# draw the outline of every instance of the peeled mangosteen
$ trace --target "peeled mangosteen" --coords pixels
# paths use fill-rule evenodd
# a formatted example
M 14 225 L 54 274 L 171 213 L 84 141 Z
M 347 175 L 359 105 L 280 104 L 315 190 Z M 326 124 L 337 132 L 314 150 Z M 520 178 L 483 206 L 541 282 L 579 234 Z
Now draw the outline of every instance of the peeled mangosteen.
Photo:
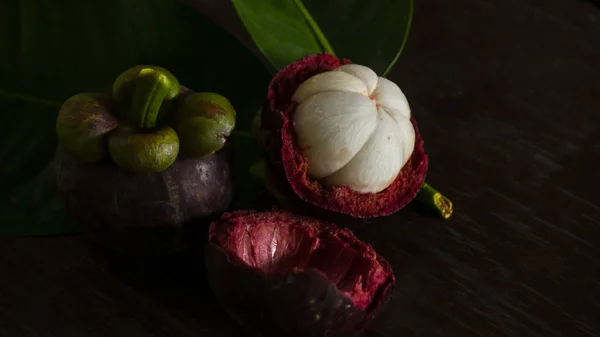
M 216 93 L 194 92 L 180 85 L 175 77 L 165 69 L 155 66 L 137 66 L 123 72 L 115 81 L 111 93 L 80 93 L 66 100 L 59 111 L 56 127 L 59 143 L 55 158 L 58 188 L 67 210 L 90 237 L 105 246 L 126 254 L 147 255 L 171 253 L 184 248 L 183 227 L 191 221 L 217 215 L 228 208 L 233 196 L 233 172 L 228 138 L 235 126 L 235 111 L 227 99 Z
M 210 225 L 206 259 L 206 266 L 212 288 L 223 307 L 240 323 L 256 335 L 285 337 L 349 336 L 361 330 L 388 301 L 395 282 L 395 276 L 388 262 L 369 245 L 359 240 L 350 231 L 311 217 L 299 216 L 283 210 L 262 211 L 242 210 L 226 214 Z
M 405 96 L 397 85 L 363 65 L 352 64 L 349 60 L 339 59 L 330 54 L 324 53 L 305 57 L 283 68 L 273 79 L 268 88 L 268 96 L 256 120 L 256 134 L 268 154 L 265 168 L 271 190 L 284 197 L 293 209 L 322 216 L 328 213 L 340 214 L 358 218 L 367 218 L 389 215 L 398 211 L 414 199 L 424 183 L 428 165 L 428 161 L 417 125 Z

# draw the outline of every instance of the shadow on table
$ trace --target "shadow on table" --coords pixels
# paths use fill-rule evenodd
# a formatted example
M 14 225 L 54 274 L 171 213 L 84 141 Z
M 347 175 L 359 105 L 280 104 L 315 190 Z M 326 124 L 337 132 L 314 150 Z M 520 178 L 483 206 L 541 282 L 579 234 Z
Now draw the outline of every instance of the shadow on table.
M 186 239 L 191 247 L 184 251 L 165 256 L 155 257 L 134 257 L 121 254 L 108 249 L 91 242 L 94 259 L 105 268 L 107 272 L 137 292 L 141 293 L 145 299 L 154 303 L 162 310 L 170 316 L 174 317 L 188 326 L 193 327 L 198 336 L 219 336 L 246 337 L 242 329 L 226 312 L 219 304 L 210 287 L 205 270 L 204 251 L 208 236 L 208 224 L 202 223 L 196 225 L 193 230 L 186 230 Z

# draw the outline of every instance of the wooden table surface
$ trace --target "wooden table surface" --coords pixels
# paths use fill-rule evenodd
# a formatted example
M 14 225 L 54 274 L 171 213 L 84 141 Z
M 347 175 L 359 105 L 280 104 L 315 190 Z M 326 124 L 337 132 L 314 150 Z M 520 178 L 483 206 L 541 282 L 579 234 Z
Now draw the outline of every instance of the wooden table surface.
M 579 0 L 416 0 L 414 23 L 405 51 L 390 77 L 404 89 L 422 131 L 430 159 L 429 181 L 456 202 L 455 216 L 446 222 L 410 208 L 394 216 L 356 227 L 356 234 L 368 241 L 391 262 L 397 276 L 397 286 L 390 304 L 363 335 L 372 337 L 413 336 L 545 336 L 600 336 L 600 197 L 596 189 L 600 188 L 600 11 L 592 2 Z M 0 239 L 0 337 L 190 337 L 194 336 L 241 337 L 246 335 L 219 307 L 204 280 L 201 258 L 187 254 L 149 263 L 121 258 L 103 251 L 77 235 L 68 237 Z

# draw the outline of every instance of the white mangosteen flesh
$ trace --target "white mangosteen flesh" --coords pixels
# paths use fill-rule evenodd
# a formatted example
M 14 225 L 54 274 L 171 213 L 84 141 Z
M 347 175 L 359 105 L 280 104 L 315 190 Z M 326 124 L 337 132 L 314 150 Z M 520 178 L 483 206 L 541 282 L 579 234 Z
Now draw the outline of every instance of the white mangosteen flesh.
M 297 142 L 308 163 L 307 175 L 327 186 L 346 186 L 359 193 L 379 193 L 391 185 L 411 156 L 415 145 L 415 131 L 410 119 L 411 111 L 405 95 L 395 83 L 378 75 L 368 67 L 356 64 L 345 64 L 331 71 L 320 73 L 303 82 L 294 93 L 293 99 L 298 105 L 293 115 L 293 123 Z

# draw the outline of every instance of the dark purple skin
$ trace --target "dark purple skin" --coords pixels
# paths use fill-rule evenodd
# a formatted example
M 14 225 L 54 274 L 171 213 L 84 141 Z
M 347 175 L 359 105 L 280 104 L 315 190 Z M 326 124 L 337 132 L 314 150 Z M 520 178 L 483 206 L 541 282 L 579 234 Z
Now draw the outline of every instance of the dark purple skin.
M 162 255 L 176 252 L 185 248 L 183 235 L 184 229 L 192 220 L 208 217 L 226 210 L 233 197 L 233 171 L 228 146 L 210 156 L 200 159 L 192 159 L 178 158 L 172 166 L 162 172 L 153 174 L 129 174 L 119 168 L 109 160 L 91 164 L 81 162 L 67 153 L 59 145 L 55 158 L 58 187 L 67 211 L 81 224 L 85 233 L 92 239 L 101 245 L 127 255 Z
M 206 251 L 206 266 L 213 291 L 221 304 L 240 325 L 250 330 L 253 335 L 267 337 L 322 337 L 351 336 L 357 333 L 369 320 L 365 311 L 353 306 L 350 300 L 341 294 L 339 290 L 319 272 L 313 269 L 281 276 L 264 276 L 249 268 L 244 268 L 231 264 L 223 253 L 209 245 Z M 319 320 L 315 319 L 318 312 Z M 314 303 L 309 302 L 314 298 Z
M 376 258 L 387 272 L 387 277 L 372 296 L 371 301 L 367 308 L 358 307 L 354 301 L 339 290 L 338 286 L 327 277 L 319 268 L 329 268 L 331 262 L 322 256 L 315 261 L 322 267 L 304 267 L 292 261 L 306 252 L 305 248 L 296 248 L 295 254 L 282 258 L 287 260 L 272 261 L 273 265 L 281 263 L 287 265 L 284 271 L 268 272 L 249 265 L 230 250 L 245 248 L 223 247 L 224 243 L 219 239 L 229 220 L 247 216 L 251 218 L 262 213 L 253 211 L 238 211 L 224 214 L 221 219 L 210 225 L 209 243 L 206 248 L 206 268 L 210 284 L 219 302 L 237 322 L 255 336 L 272 337 L 344 337 L 351 336 L 361 331 L 389 301 L 395 280 L 393 273 L 388 263 L 380 255 Z M 241 232 L 252 242 L 252 229 L 243 225 Z M 326 232 L 331 231 L 342 233 L 350 233 L 332 225 L 321 229 Z M 312 226 L 301 217 L 282 220 Z M 286 213 L 275 211 L 261 214 L 273 213 L 275 217 L 287 217 Z M 263 250 L 253 243 L 250 255 Z M 285 247 L 276 250 L 287 250 L 287 244 L 279 241 L 278 245 Z M 296 236 L 300 241 L 308 239 L 304 236 Z M 358 239 L 349 234 L 355 243 Z M 273 237 L 280 234 L 272 233 Z

